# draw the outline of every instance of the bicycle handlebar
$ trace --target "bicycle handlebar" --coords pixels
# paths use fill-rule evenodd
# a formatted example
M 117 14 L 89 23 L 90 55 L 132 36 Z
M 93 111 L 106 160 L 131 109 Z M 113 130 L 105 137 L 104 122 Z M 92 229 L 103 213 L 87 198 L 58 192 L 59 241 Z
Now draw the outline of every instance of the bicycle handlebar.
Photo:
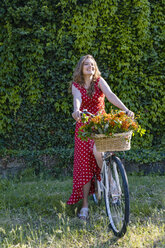
M 86 110 L 85 108 L 81 113 L 82 116 L 83 112 L 85 114 L 87 114 L 91 116 L 92 117 L 97 116 L 95 115 L 94 115 Z M 126 113 L 127 115 L 127 111 L 120 111 Z
M 83 109 L 85 110 L 82 110 L 80 115 L 82 116 L 83 113 L 88 115 L 92 117 L 93 117 L 97 116 L 87 111 L 87 109 Z M 124 112 L 127 114 L 127 111 L 121 111 Z M 76 123 L 75 121 L 74 126 Z
M 85 108 L 81 113 L 82 116 L 83 112 L 85 114 L 87 114 L 91 116 L 92 117 L 96 116 L 86 110 Z

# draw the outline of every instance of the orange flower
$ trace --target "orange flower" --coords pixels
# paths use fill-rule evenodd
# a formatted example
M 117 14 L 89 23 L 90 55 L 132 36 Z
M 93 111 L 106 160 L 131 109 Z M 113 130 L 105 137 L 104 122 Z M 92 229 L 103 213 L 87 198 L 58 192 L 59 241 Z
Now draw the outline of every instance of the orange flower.
M 115 133 L 120 133 L 125 132 L 131 130 L 135 131 L 138 130 L 139 127 L 136 121 L 133 120 L 124 113 L 126 112 L 120 111 L 113 111 L 112 109 L 111 113 L 106 114 L 108 113 L 98 114 L 97 116 L 91 117 L 88 120 L 88 122 L 84 121 L 85 125 L 84 125 L 79 128 L 80 133 L 79 134 L 82 139 L 89 137 L 94 134 L 99 134 L 99 133 L 107 135 L 112 135 Z M 85 131 L 85 136 L 84 134 Z

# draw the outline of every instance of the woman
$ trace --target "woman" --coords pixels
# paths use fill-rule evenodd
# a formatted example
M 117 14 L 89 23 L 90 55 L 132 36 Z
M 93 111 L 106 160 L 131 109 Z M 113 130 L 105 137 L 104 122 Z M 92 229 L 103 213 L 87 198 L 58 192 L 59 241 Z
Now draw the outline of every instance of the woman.
M 81 125 L 84 125 L 81 121 L 81 111 L 85 109 L 95 115 L 99 112 L 105 113 L 105 106 L 104 101 L 105 97 L 113 104 L 128 114 L 128 116 L 133 117 L 134 113 L 127 108 L 121 101 L 111 90 L 106 81 L 102 78 L 96 62 L 92 55 L 86 55 L 81 58 L 75 70 L 73 77 L 72 89 L 74 110 L 71 116 L 76 120 L 75 139 L 74 159 L 73 182 L 73 191 L 67 204 L 74 204 L 83 198 L 82 207 L 78 217 L 86 221 L 89 215 L 88 204 L 88 195 L 94 193 L 94 174 L 99 181 L 100 179 L 100 171 L 102 166 L 102 162 L 101 153 L 97 151 L 93 140 L 83 141 L 78 137 L 78 131 Z

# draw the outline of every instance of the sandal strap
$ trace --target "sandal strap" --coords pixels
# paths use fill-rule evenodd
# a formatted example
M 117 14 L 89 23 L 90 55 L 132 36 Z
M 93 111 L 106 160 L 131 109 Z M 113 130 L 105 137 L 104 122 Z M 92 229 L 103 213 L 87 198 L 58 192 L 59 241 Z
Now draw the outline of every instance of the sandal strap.
M 84 218 L 88 217 L 89 211 L 89 209 L 87 208 L 82 208 L 80 211 L 80 212 L 79 216 L 82 217 L 86 217 Z

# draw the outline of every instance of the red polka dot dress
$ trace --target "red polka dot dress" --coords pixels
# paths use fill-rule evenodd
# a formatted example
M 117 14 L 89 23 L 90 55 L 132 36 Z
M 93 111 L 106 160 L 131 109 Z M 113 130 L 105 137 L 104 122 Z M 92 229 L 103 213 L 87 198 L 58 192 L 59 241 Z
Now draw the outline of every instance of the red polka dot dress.
M 96 175 L 97 179 L 100 180 L 100 169 L 97 164 L 93 153 L 93 149 L 94 141 L 90 139 L 86 141 L 82 141 L 78 136 L 77 138 L 79 128 L 84 124 L 80 122 L 77 122 L 75 132 L 75 140 L 74 157 L 73 180 L 73 191 L 68 201 L 67 200 L 67 204 L 74 204 L 78 202 L 79 200 L 83 198 L 83 186 L 91 180 L 91 186 L 89 194 L 93 194 L 94 192 L 94 175 Z M 81 112 L 84 108 L 85 109 L 93 114 L 97 114 L 100 111 L 105 112 L 104 107 L 105 109 L 105 105 L 104 102 L 105 96 L 98 86 L 99 78 L 95 83 L 95 91 L 93 96 L 91 97 L 87 95 L 87 92 L 85 88 L 74 82 L 73 85 L 80 91 L 82 100 L 80 110 Z

